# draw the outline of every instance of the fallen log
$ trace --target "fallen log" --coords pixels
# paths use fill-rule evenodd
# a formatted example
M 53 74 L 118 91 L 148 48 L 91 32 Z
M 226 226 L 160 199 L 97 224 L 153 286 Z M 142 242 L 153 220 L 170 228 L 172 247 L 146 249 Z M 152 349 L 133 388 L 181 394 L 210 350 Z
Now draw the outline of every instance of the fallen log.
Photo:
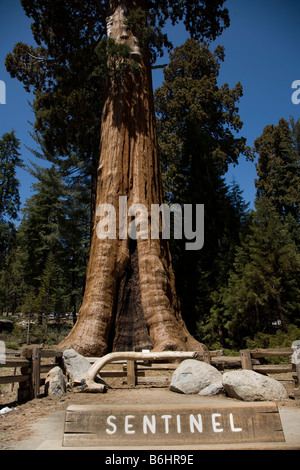
M 169 351 L 165 352 L 148 353 L 136 352 L 117 352 L 111 353 L 99 359 L 92 365 L 88 371 L 80 380 L 83 392 L 96 393 L 106 393 L 108 386 L 104 383 L 96 383 L 95 380 L 96 376 L 100 373 L 101 369 L 109 363 L 121 360 L 129 360 L 133 361 L 142 360 L 148 361 L 165 360 L 174 360 L 179 359 L 183 360 L 188 359 L 196 359 L 201 356 L 201 352 L 186 352 Z

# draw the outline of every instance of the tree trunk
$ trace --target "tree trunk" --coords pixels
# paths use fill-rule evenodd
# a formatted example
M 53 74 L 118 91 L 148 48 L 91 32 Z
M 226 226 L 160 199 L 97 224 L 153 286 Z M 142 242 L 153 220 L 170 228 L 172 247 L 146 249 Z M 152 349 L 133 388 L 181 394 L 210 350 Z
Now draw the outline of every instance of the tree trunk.
M 98 172 L 96 208 L 103 204 L 110 204 L 116 209 L 117 231 L 116 239 L 99 239 L 97 235 L 97 225 L 102 218 L 96 214 L 93 231 L 84 298 L 76 324 L 70 334 L 60 345 L 61 349 L 72 348 L 85 355 L 101 356 L 111 351 L 139 351 L 145 348 L 156 351 L 175 350 L 200 350 L 204 347 L 190 335 L 181 317 L 179 304 L 175 290 L 175 285 L 168 240 L 151 240 L 149 226 L 147 239 L 121 239 L 118 229 L 119 213 L 119 196 L 126 196 L 128 208 L 137 203 L 146 206 L 150 215 L 152 204 L 163 204 L 163 198 L 157 140 L 150 60 L 147 53 L 138 49 L 136 39 L 125 24 L 126 6 L 121 2 L 112 2 L 114 8 L 108 20 L 108 36 L 118 42 L 130 45 L 133 58 L 139 62 L 139 72 L 127 72 L 119 84 L 112 80 L 108 88 L 103 111 L 101 134 L 100 162 Z

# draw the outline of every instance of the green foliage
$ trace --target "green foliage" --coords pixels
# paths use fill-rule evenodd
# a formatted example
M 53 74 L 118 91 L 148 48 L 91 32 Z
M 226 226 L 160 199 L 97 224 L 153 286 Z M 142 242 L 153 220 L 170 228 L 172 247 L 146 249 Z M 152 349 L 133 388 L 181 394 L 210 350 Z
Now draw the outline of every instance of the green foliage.
M 259 332 L 254 335 L 253 339 L 246 339 L 246 346 L 248 349 L 263 348 L 267 349 L 276 348 L 280 348 L 291 347 L 292 343 L 300 338 L 300 328 L 294 325 L 289 325 L 286 332 L 282 331 L 281 329 L 277 330 L 275 334 L 272 335 Z
M 5 133 L 0 140 L 0 221 L 4 222 L 8 220 L 14 220 L 17 218 L 20 205 L 19 188 L 19 182 L 16 178 L 16 169 L 23 166 L 19 151 L 20 147 L 20 142 L 16 137 L 14 131 L 10 133 Z
M 181 242 L 172 240 L 173 261 L 183 314 L 189 328 L 212 349 L 228 347 L 269 347 L 289 345 L 293 337 L 299 339 L 298 307 L 300 299 L 299 258 L 299 190 L 300 120 L 288 123 L 282 118 L 277 126 L 267 126 L 255 143 L 255 151 L 259 154 L 256 209 L 250 217 L 239 187 L 235 182 L 229 187 L 223 179 L 230 163 L 238 163 L 239 155 L 251 156 L 245 140 L 237 135 L 243 126 L 238 113 L 238 104 L 243 92 L 240 82 L 230 90 L 228 84 L 218 85 L 220 67 L 225 55 L 222 46 L 210 52 L 209 41 L 216 38 L 230 23 L 224 0 L 187 0 L 165 1 L 157 0 L 145 2 L 146 9 L 130 4 L 127 13 L 127 25 L 138 38 L 139 46 L 154 64 L 160 55 L 173 48 L 164 29 L 167 23 L 176 24 L 182 20 L 191 37 L 186 43 L 172 52 L 170 65 L 165 69 L 165 84 L 154 94 L 158 117 L 158 132 L 165 191 L 167 202 L 205 204 L 205 248 L 198 253 L 186 252 Z M 71 311 L 75 318 L 82 299 L 89 248 L 89 225 L 93 218 L 100 140 L 100 126 L 104 91 L 108 82 L 122 86 L 124 75 L 140 72 L 128 46 L 117 44 L 106 37 L 106 21 L 114 2 L 87 0 L 22 0 L 22 6 L 32 22 L 33 36 L 37 44 L 36 48 L 18 42 L 6 59 L 7 71 L 23 83 L 26 90 L 34 92 L 33 108 L 35 119 L 33 134 L 41 150 L 34 155 L 50 162 L 50 168 L 44 169 L 34 166 L 32 172 L 37 180 L 33 196 L 26 202 L 20 226 L 16 234 L 13 223 L 19 209 L 18 181 L 15 176 L 16 167 L 22 164 L 19 153 L 19 143 L 14 134 L 6 134 L 0 141 L 0 232 L 1 237 L 0 308 L 14 312 L 22 310 L 27 319 L 34 317 L 39 320 L 30 330 L 30 341 L 59 343 L 58 335 L 67 336 L 62 325 L 55 327 L 48 320 L 48 313 Z M 14 333 L 21 342 L 26 341 L 28 332 L 16 326 Z
M 195 40 L 189 39 L 185 44 L 177 48 L 171 56 L 171 62 L 165 70 L 165 82 L 155 93 L 155 102 L 158 115 L 158 133 L 166 198 L 170 203 L 189 204 L 205 204 L 205 246 L 200 252 L 186 252 L 184 246 L 185 241 L 173 241 L 171 251 L 183 315 L 191 331 L 195 333 L 195 322 L 206 323 L 209 319 L 209 312 L 212 305 L 211 294 L 226 282 L 233 258 L 235 246 L 239 239 L 239 234 L 247 219 L 247 206 L 243 201 L 240 189 L 235 182 L 231 188 L 226 185 L 223 176 L 229 163 L 237 161 L 240 153 L 246 153 L 245 140 L 234 135 L 243 126 L 238 115 L 237 102 L 242 94 L 242 89 L 240 83 L 230 91 L 228 85 L 218 86 L 220 63 L 224 58 L 224 49 L 219 47 L 212 54 L 206 43 L 199 45 Z
M 271 125 L 265 128 L 262 135 L 255 142 L 255 147 L 256 151 L 259 155 L 257 167 L 257 171 L 258 179 L 256 180 L 257 194 L 258 199 L 266 195 L 276 208 L 277 212 L 283 217 L 285 221 L 289 218 L 290 224 L 293 218 L 299 227 L 300 219 L 300 153 L 299 149 L 300 121 L 296 123 L 292 120 L 291 125 L 285 120 L 281 118 L 277 126 Z
M 16 171 L 23 166 L 19 151 L 20 147 L 20 142 L 16 137 L 14 131 L 10 133 L 5 133 L 0 140 L 0 267 L 4 266 L 10 249 L 14 243 L 15 237 L 15 227 L 13 222 L 18 218 L 18 212 L 20 207 L 19 182 L 16 177 Z
M 243 124 L 239 118 L 237 104 L 242 95 L 242 87 L 239 82 L 231 91 L 226 83 L 219 88 L 218 81 L 220 64 L 224 59 L 224 49 L 218 46 L 213 54 L 206 43 L 200 45 L 192 39 L 188 39 L 185 44 L 177 48 L 170 56 L 171 62 L 164 71 L 165 79 L 164 83 L 155 93 L 155 102 L 159 120 L 160 145 L 164 170 L 167 174 L 168 184 L 167 191 L 172 193 L 173 189 L 171 183 L 178 185 L 181 172 L 177 172 L 178 164 L 187 171 L 193 163 L 193 156 L 197 149 L 197 154 L 211 159 L 221 174 L 226 172 L 229 163 L 237 163 L 238 158 L 241 153 L 246 153 L 245 139 L 234 136 L 241 129 Z
M 110 53 L 111 65 L 118 77 L 130 68 L 137 72 L 139 66 L 133 61 L 119 60 L 129 55 L 126 47 L 118 46 L 106 40 L 106 21 L 111 13 L 108 2 L 104 0 L 68 0 L 64 1 L 58 0 L 21 0 L 26 14 L 32 21 L 32 33 L 38 47 L 34 48 L 22 43 L 16 44 L 13 51 L 6 57 L 6 68 L 11 75 L 21 81 L 27 91 L 33 90 L 35 97 L 33 108 L 35 115 L 34 127 L 37 138 L 42 139 L 44 153 L 51 162 L 61 166 L 63 170 L 80 169 L 82 176 L 91 179 L 91 194 L 95 192 L 100 141 L 100 127 L 104 90 L 111 68 L 107 66 L 107 53 Z M 193 37 L 215 39 L 229 24 L 228 11 L 222 8 L 225 0 L 214 0 L 210 2 L 202 1 L 154 1 L 148 2 L 146 11 L 132 5 L 128 12 L 128 22 L 140 28 L 139 38 L 145 40 L 153 61 L 164 52 L 164 47 L 170 48 L 170 43 L 162 30 L 169 19 L 173 24 L 183 20 L 187 29 Z M 93 210 L 94 199 L 90 198 Z
M 6 347 L 8 349 L 20 349 L 21 345 L 27 344 L 44 344 L 45 347 L 57 346 L 71 330 L 72 326 L 71 322 L 59 321 L 54 320 L 48 323 L 45 320 L 43 324 L 39 323 L 36 318 L 32 317 L 30 319 L 34 322 L 30 325 L 29 334 L 26 326 L 22 328 L 16 323 L 12 334 L 7 334 L 5 338 L 1 333 L 1 339 L 5 341 Z M 22 319 L 25 317 L 20 317 L 18 321 Z
M 215 298 L 215 304 L 212 310 L 214 325 L 222 324 L 227 334 L 227 344 L 244 347 L 246 338 L 252 337 L 258 332 L 269 334 L 273 333 L 278 322 L 283 331 L 287 330 L 289 324 L 298 323 L 298 309 L 300 298 L 300 256 L 287 228 L 282 222 L 273 205 L 265 196 L 256 202 L 256 211 L 252 212 L 251 221 L 248 233 L 237 250 L 233 269 L 230 274 L 228 286 L 219 292 L 219 298 Z
M 20 184 L 16 176 L 16 172 L 18 168 L 22 168 L 23 164 L 19 154 L 20 142 L 16 137 L 14 131 L 4 134 L 0 140 L 0 300 L 0 308 L 9 305 L 11 310 L 14 311 L 17 304 L 17 293 L 15 287 L 10 281 L 18 282 L 18 275 L 12 267 L 13 261 L 13 250 L 15 249 L 16 237 L 16 231 L 14 222 L 18 217 L 18 213 L 20 206 L 19 188 Z
M 0 275 L 0 306 L 7 311 L 22 311 L 29 315 L 38 315 L 41 324 L 45 315 L 54 312 L 63 313 L 68 311 L 76 313 L 82 300 L 89 247 L 89 232 L 90 222 L 89 199 L 89 188 L 84 188 L 75 176 L 62 178 L 61 172 L 53 167 L 44 169 L 35 166 L 33 172 L 38 182 L 34 184 L 35 193 L 27 202 L 23 210 L 23 217 L 16 236 L 16 245 L 8 257 L 6 268 Z
M 18 239 L 19 255 L 23 268 L 24 280 L 27 285 L 37 289 L 39 285 L 49 252 L 55 252 L 57 257 L 61 256 L 62 252 L 58 239 L 58 226 L 59 220 L 63 215 L 63 206 L 60 197 L 62 186 L 59 176 L 54 168 L 42 170 L 38 169 L 35 173 L 40 182 L 34 184 L 35 194 L 27 201 L 23 211 L 23 216 L 18 233 Z
M 257 337 L 257 345 L 263 348 L 263 344 L 279 327 L 276 337 L 289 331 L 290 325 L 299 325 L 300 280 L 299 235 L 299 121 L 291 120 L 290 125 L 282 118 L 277 126 L 266 126 L 261 137 L 256 140 L 255 149 L 258 155 L 256 188 L 257 187 L 256 207 L 252 212 L 248 229 L 243 235 L 237 247 L 234 261 L 228 281 L 212 294 L 213 305 L 210 311 L 210 318 L 204 325 L 198 324 L 198 329 L 209 343 L 219 341 L 224 346 L 244 347 Z

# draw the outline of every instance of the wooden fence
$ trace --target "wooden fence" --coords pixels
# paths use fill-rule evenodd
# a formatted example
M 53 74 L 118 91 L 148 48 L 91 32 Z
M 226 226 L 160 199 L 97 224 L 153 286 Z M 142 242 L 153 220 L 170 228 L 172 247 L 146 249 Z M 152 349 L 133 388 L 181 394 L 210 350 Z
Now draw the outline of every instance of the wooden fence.
M 45 379 L 41 378 L 41 374 L 46 373 L 56 366 L 62 366 L 62 351 L 45 349 L 38 347 L 30 348 L 30 347 L 18 352 L 7 352 L 2 365 L 0 362 L 0 368 L 14 368 L 14 375 L 0 376 L 0 384 L 19 383 L 18 394 L 18 401 L 22 402 L 40 396 L 40 387 L 44 385 Z M 19 369 L 19 373 L 15 372 Z
M 290 363 L 282 363 L 279 358 L 291 356 L 293 352 L 291 348 L 277 348 L 270 349 L 241 350 L 239 356 L 224 356 L 222 351 L 207 351 L 198 359 L 214 366 L 220 371 L 234 369 L 246 369 L 265 374 L 276 374 L 289 373 L 290 378 L 282 381 L 289 393 L 296 398 L 300 398 L 299 386 L 300 382 L 300 374 L 295 365 Z M 62 356 L 62 351 L 57 350 L 43 349 L 39 347 L 28 347 L 19 352 L 6 353 L 4 364 L 0 364 L 0 368 L 14 368 L 14 375 L 0 376 L 0 384 L 19 383 L 18 398 L 20 402 L 39 397 L 40 393 L 40 387 L 45 384 L 45 378 L 40 377 L 56 366 L 63 367 Z M 178 362 L 146 361 L 134 361 L 120 361 L 113 363 L 115 368 L 101 370 L 100 374 L 103 379 L 110 378 L 122 378 L 129 388 L 143 385 L 166 387 L 170 384 L 170 375 L 178 366 Z M 268 364 L 267 359 L 276 358 L 276 364 Z M 91 364 L 99 358 L 88 358 Z M 160 374 L 153 377 L 152 372 Z
M 296 366 L 291 363 L 282 363 L 280 358 L 286 357 L 290 358 L 293 352 L 291 348 L 276 348 L 272 349 L 241 350 L 239 356 L 224 356 L 222 351 L 207 351 L 200 360 L 212 365 L 221 371 L 233 369 L 255 370 L 254 371 L 265 375 L 289 373 L 291 379 L 281 379 L 281 381 L 287 389 L 298 397 L 299 393 L 297 389 L 300 383 L 300 369 L 296 370 Z M 174 370 L 178 367 L 178 363 L 156 364 L 158 363 L 145 364 L 137 362 L 130 365 L 124 365 L 123 367 L 127 372 L 127 384 L 132 387 L 143 384 L 159 384 L 169 386 L 169 377 L 162 376 L 158 377 L 151 376 L 147 377 L 146 372 L 153 371 Z M 266 360 L 276 358 L 276 364 L 268 364 Z M 101 378 L 105 373 L 101 371 Z

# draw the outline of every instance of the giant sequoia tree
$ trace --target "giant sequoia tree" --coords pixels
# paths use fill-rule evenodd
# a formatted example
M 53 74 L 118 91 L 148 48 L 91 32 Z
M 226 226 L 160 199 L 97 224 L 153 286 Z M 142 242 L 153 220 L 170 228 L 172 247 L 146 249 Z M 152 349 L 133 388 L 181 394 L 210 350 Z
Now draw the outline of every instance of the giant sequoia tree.
M 151 64 L 169 43 L 162 30 L 168 19 L 174 24 L 182 19 L 192 37 L 198 40 L 204 38 L 215 39 L 229 23 L 227 10 L 222 8 L 225 0 L 175 1 L 118 0 L 104 1 L 52 1 L 22 0 L 25 11 L 34 20 L 33 31 L 39 48 L 40 62 L 35 53 L 19 47 L 14 58 L 9 58 L 9 68 L 29 86 L 37 87 L 38 91 L 36 106 L 36 112 L 46 109 L 39 106 L 44 95 L 51 99 L 51 91 L 67 90 L 66 81 L 70 79 L 70 72 L 85 56 L 82 52 L 84 48 L 101 50 L 105 38 L 109 79 L 104 87 L 100 147 L 100 159 L 97 171 L 96 209 L 110 203 L 116 210 L 117 220 L 119 216 L 119 196 L 126 196 L 128 207 L 136 203 L 144 205 L 150 211 L 151 204 L 163 204 L 163 197 L 156 132 L 151 72 Z M 130 350 L 148 347 L 155 350 L 179 350 L 198 349 L 202 347 L 189 333 L 182 318 L 176 293 L 168 241 L 160 239 L 151 241 L 150 233 L 135 238 L 121 237 L 117 230 L 116 239 L 99 239 L 96 229 L 102 215 L 97 211 L 94 220 L 89 263 L 87 273 L 85 294 L 76 325 L 62 344 L 62 348 L 72 347 L 84 354 L 101 355 L 110 350 Z M 40 112 L 45 127 L 41 130 L 51 135 L 51 119 L 47 127 L 47 115 Z M 36 78 L 39 74 L 46 88 L 45 95 Z M 74 123 L 68 114 L 63 121 L 70 123 L 70 128 L 74 130 Z M 26 57 L 25 72 L 20 65 L 22 53 Z M 90 71 L 89 79 L 96 76 Z M 68 112 L 77 113 L 69 107 Z

